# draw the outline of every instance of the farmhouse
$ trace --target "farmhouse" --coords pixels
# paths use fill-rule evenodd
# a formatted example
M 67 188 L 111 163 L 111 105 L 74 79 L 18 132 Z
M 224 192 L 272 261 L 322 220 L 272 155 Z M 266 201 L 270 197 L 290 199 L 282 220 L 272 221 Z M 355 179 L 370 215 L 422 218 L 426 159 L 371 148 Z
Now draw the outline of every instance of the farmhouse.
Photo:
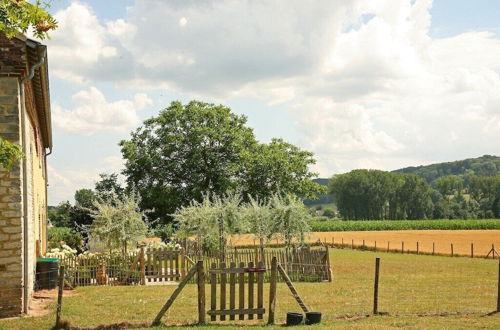
M 46 46 L 20 35 L 9 40 L 0 34 L 0 136 L 8 141 L 17 143 L 22 146 L 23 156 L 11 170 L 0 168 L 0 318 L 22 314 L 28 311 L 30 298 L 34 288 L 36 261 L 37 255 L 45 253 L 47 238 L 47 173 L 46 158 L 52 148 L 51 124 Z

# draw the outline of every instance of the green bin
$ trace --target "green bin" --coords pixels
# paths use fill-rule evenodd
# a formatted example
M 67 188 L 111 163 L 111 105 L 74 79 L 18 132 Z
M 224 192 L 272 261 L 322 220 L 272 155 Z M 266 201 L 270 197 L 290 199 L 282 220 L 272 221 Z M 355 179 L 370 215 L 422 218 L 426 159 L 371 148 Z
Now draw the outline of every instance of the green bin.
M 38 258 L 36 266 L 36 273 L 37 289 L 53 289 L 57 287 L 58 267 L 59 259 L 55 258 Z

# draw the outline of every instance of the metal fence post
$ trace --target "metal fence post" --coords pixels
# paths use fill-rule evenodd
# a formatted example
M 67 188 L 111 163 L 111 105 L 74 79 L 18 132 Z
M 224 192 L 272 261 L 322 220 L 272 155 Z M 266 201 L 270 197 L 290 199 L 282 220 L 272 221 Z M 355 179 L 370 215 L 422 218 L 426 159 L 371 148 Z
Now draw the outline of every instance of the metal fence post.
M 374 315 L 378 314 L 378 296 L 379 280 L 380 260 L 380 259 L 378 256 L 376 259 L 375 268 L 375 272 L 374 291 L 373 309 L 373 313 Z

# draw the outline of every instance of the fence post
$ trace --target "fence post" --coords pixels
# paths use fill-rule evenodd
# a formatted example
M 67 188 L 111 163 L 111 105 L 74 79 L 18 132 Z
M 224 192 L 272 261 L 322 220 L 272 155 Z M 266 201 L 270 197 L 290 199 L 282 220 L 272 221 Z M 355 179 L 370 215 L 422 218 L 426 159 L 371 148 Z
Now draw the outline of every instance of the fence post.
M 326 257 L 325 255 L 326 260 L 327 274 L 327 278 L 329 282 L 332 282 L 332 276 L 330 264 L 329 255 L 329 249 L 327 245 L 326 248 Z
M 451 257 L 455 256 L 454 255 L 454 252 L 453 245 L 451 242 Z
M 197 276 L 198 298 L 198 323 L 201 324 L 205 324 L 205 276 L 203 260 L 202 262 L 201 260 L 197 262 Z
M 390 252 L 390 241 L 388 241 L 387 244 L 387 252 Z
M 351 246 L 353 250 L 354 248 L 354 239 L 352 239 L 352 243 Z
M 471 258 L 474 258 L 474 245 L 475 244 L 471 243 Z
M 61 325 L 61 321 L 62 303 L 63 292 L 64 280 L 65 266 L 61 265 L 59 269 L 58 288 L 57 310 L 56 317 L 56 329 L 59 329 Z
M 270 291 L 269 304 L 269 309 L 268 324 L 274 324 L 275 316 L 276 294 L 277 269 L 277 258 L 273 256 L 271 266 Z
M 180 273 L 181 271 L 181 277 L 183 278 L 186 274 L 186 259 L 185 257 L 186 253 L 186 249 L 182 249 L 180 253 L 181 268 Z
M 435 242 L 433 242 L 432 256 L 433 255 L 435 254 Z
M 402 241 L 401 252 L 402 253 L 404 253 L 404 241 Z
M 418 256 L 419 253 L 419 243 L 417 240 L 416 245 L 416 252 Z
M 144 247 L 141 247 L 140 254 L 141 257 L 140 262 L 141 281 L 141 285 L 146 285 L 145 266 L 145 251 Z
M 498 278 L 497 291 L 498 289 L 497 296 L 497 313 L 500 313 L 500 258 L 499 261 L 498 274 Z
M 376 259 L 375 268 L 375 272 L 374 291 L 373 310 L 373 314 L 376 315 L 378 314 L 378 296 L 379 280 L 380 260 L 380 259 L 378 256 Z

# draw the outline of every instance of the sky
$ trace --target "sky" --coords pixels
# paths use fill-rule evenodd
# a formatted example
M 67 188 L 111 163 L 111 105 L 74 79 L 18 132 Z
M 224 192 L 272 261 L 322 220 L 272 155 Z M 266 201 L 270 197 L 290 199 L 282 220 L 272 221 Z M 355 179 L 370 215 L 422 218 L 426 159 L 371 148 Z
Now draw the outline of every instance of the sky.
M 54 205 L 65 200 L 73 201 L 74 192 L 81 188 L 92 188 L 100 173 L 120 172 L 124 165 L 118 144 L 146 119 L 152 117 L 175 100 L 186 102 L 193 99 L 228 105 L 236 113 L 245 115 L 259 140 L 265 142 L 276 136 L 313 152 L 317 162 L 311 169 L 324 178 L 358 168 L 391 169 L 476 157 L 486 154 L 500 155 L 500 0 L 322 0 L 307 2 L 298 0 L 266 1 L 205 0 L 54 0 L 50 11 L 59 22 L 59 27 L 45 43 L 48 47 L 54 149 L 48 158 L 49 174 L 49 204 Z

